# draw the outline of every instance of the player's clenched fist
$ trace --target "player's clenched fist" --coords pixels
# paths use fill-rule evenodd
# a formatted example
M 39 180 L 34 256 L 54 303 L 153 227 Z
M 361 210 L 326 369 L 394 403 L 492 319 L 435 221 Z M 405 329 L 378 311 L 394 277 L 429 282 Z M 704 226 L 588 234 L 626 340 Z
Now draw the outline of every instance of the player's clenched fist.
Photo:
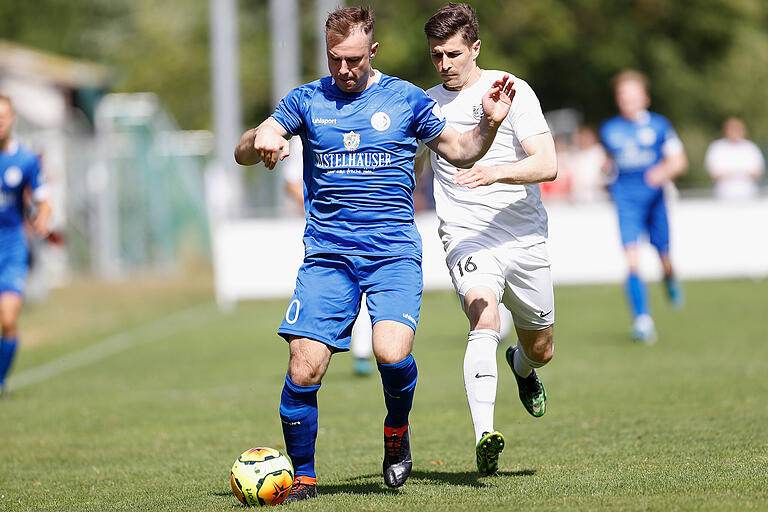
M 268 169 L 273 169 L 278 160 L 282 160 L 290 155 L 289 145 L 288 141 L 273 130 L 268 126 L 264 126 L 256 132 L 254 140 L 253 147 L 257 155 Z

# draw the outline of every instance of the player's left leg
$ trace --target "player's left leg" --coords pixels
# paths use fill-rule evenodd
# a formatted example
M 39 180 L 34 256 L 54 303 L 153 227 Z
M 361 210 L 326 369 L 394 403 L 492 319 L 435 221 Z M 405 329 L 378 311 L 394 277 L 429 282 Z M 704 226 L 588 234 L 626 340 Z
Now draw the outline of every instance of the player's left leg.
M 366 292 L 369 311 L 373 325 L 373 350 L 381 377 L 387 413 L 384 422 L 385 455 L 382 468 L 385 482 L 389 487 L 399 487 L 405 483 L 412 469 L 409 417 L 418 376 L 417 366 L 411 354 L 421 301 L 422 279 L 420 262 L 412 258 L 361 258 L 358 269 L 361 276 L 361 288 Z
M 545 243 L 541 243 L 531 247 L 510 249 L 508 266 L 505 275 L 507 285 L 503 300 L 512 313 L 518 338 L 518 345 L 507 349 L 506 359 L 517 381 L 520 400 L 528 412 L 535 417 L 543 416 L 546 411 L 546 393 L 544 387 L 535 370 L 547 364 L 553 356 L 554 297 L 550 266 Z
M 22 305 L 22 296 L 18 293 L 14 291 L 5 291 L 0 293 L 0 327 L 2 335 L 0 337 L 0 392 L 4 391 L 5 387 L 5 379 L 11 367 L 18 344 L 17 327 L 18 318 Z
M 411 410 L 418 373 L 415 361 L 411 354 L 415 332 L 407 325 L 393 320 L 382 320 L 373 325 L 373 349 L 381 377 L 387 414 L 384 421 L 385 453 L 383 467 L 384 483 L 393 488 L 402 486 L 409 476 L 412 466 L 410 442 L 409 414 Z
M 670 304 L 673 308 L 678 309 L 684 305 L 685 300 L 682 285 L 676 277 L 670 254 L 670 235 L 667 211 L 663 195 L 659 195 L 657 199 L 652 205 L 649 214 L 648 227 L 650 242 L 656 249 L 659 255 L 663 270 L 664 276 L 664 282 Z
M 545 389 L 535 370 L 544 366 L 550 361 L 553 355 L 553 325 L 540 330 L 529 330 L 516 327 L 516 331 L 518 335 L 518 345 L 514 347 L 509 347 L 506 353 L 507 362 L 510 366 L 517 381 L 520 399 L 527 411 L 534 417 L 542 417 L 546 411 L 547 398 Z

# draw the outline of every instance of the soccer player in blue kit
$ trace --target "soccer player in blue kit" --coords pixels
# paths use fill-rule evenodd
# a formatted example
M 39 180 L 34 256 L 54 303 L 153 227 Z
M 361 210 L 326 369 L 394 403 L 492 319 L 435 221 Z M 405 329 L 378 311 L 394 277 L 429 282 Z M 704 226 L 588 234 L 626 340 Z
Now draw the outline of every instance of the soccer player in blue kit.
M 512 87 L 506 77 L 494 83 L 482 99 L 484 115 L 474 130 L 461 134 L 447 125 L 434 101 L 416 86 L 371 68 L 379 45 L 374 40 L 374 15 L 368 8 L 340 8 L 328 15 L 326 23 L 327 58 L 331 75 L 288 92 L 269 119 L 243 135 L 235 151 L 236 162 L 249 166 L 262 160 L 269 170 L 289 154 L 288 137 L 299 134 L 303 144 L 306 227 L 304 232 L 305 258 L 297 277 L 295 290 L 278 333 L 288 341 L 290 357 L 279 410 L 287 449 L 297 474 L 287 503 L 317 496 L 314 456 L 318 424 L 317 393 L 333 353 L 348 350 L 352 325 L 359 311 L 361 294 L 365 292 L 373 326 L 373 348 L 382 381 L 387 414 L 384 423 L 385 452 L 382 471 L 388 487 L 403 486 L 411 471 L 409 415 L 417 378 L 417 368 L 411 352 L 419 313 L 422 287 L 421 242 L 414 220 L 413 190 L 415 182 L 413 165 L 419 139 L 446 159 L 462 167 L 469 167 L 489 149 L 499 125 L 510 109 Z
M 681 142 L 668 119 L 647 110 L 650 105 L 647 77 L 638 71 L 624 70 L 613 79 L 615 97 L 620 115 L 605 121 L 600 130 L 601 140 L 607 151 L 616 177 L 610 187 L 611 197 L 616 206 L 620 230 L 629 272 L 625 288 L 633 319 L 632 337 L 637 341 L 653 344 L 658 336 L 650 312 L 646 287 L 639 274 L 638 247 L 640 235 L 647 233 L 651 244 L 657 249 L 662 265 L 667 293 L 672 307 L 680 307 L 684 300 L 681 286 L 675 275 L 670 256 L 669 230 L 663 185 L 683 174 L 687 169 L 687 159 Z
M 18 342 L 17 329 L 17 321 L 22 305 L 26 282 L 29 252 L 24 230 L 24 193 L 28 189 L 37 207 L 35 215 L 31 223 L 33 229 L 38 236 L 45 237 L 48 233 L 48 223 L 51 209 L 48 200 L 48 191 L 41 181 L 39 160 L 37 156 L 14 140 L 11 133 L 16 119 L 12 103 L 9 97 L 0 95 L 0 324 L 2 335 L 0 339 L 0 392 L 5 390 L 5 379 L 12 363 Z

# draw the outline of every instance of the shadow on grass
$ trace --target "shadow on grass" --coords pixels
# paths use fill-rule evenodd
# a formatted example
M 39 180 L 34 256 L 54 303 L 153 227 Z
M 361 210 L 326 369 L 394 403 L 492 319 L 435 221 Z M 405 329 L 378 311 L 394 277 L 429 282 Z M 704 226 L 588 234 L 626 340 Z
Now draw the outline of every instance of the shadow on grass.
M 501 471 L 493 476 L 483 477 L 474 471 L 456 472 L 413 470 L 410 476 L 409 482 L 429 485 L 440 484 L 469 487 L 482 488 L 492 486 L 492 478 L 505 477 L 518 477 L 531 476 L 535 475 L 535 470 Z M 379 494 L 398 493 L 398 489 L 391 489 L 386 487 L 380 474 L 367 474 L 347 479 L 345 483 L 332 485 L 319 485 L 318 489 L 321 494 Z

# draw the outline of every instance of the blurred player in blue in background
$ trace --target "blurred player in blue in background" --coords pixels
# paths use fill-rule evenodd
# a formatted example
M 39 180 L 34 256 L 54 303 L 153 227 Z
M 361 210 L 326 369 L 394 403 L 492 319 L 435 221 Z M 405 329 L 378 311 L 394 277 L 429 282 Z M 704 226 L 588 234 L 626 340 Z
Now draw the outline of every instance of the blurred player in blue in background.
M 657 336 L 655 326 L 651 316 L 646 286 L 639 274 L 638 245 L 641 235 L 647 234 L 651 243 L 657 250 L 662 264 L 667 295 L 673 307 L 681 307 L 684 299 L 681 286 L 675 275 L 670 256 L 670 237 L 664 190 L 664 185 L 686 172 L 688 163 L 682 144 L 668 119 L 647 110 L 650 105 L 647 77 L 638 71 L 624 70 L 612 80 L 619 115 L 606 121 L 601 125 L 600 136 L 610 158 L 608 164 L 616 176 L 609 189 L 617 210 L 622 243 L 624 247 L 629 273 L 626 283 L 626 292 L 633 319 L 632 339 L 648 343 L 655 343 Z
M 17 321 L 22 305 L 28 269 L 29 251 L 24 230 L 24 193 L 28 190 L 31 198 L 35 205 L 35 214 L 31 221 L 31 226 L 37 236 L 44 237 L 48 235 L 48 225 L 51 209 L 48 200 L 48 191 L 42 182 L 38 157 L 13 139 L 11 132 L 16 119 L 11 100 L 6 96 L 0 95 L 0 326 L 2 330 L 0 341 L 0 392 L 5 390 L 5 379 L 9 370 L 18 344 Z
M 494 82 L 482 98 L 483 114 L 474 129 L 462 134 L 447 125 L 435 102 L 420 88 L 371 68 L 379 45 L 374 40 L 374 15 L 368 8 L 341 8 L 331 13 L 326 22 L 326 42 L 330 76 L 296 88 L 282 99 L 272 116 L 243 135 L 235 151 L 236 162 L 247 166 L 263 161 L 268 169 L 290 154 L 288 138 L 299 134 L 303 144 L 306 225 L 304 234 L 305 258 L 298 274 L 295 290 L 278 333 L 289 342 L 290 361 L 281 398 L 280 413 L 287 452 L 294 463 L 296 478 L 287 503 L 317 496 L 314 456 L 318 422 L 317 393 L 333 353 L 349 349 L 351 329 L 359 310 L 361 294 L 365 293 L 373 328 L 373 348 L 382 381 L 387 414 L 384 423 L 385 455 L 383 465 L 384 482 L 391 487 L 403 486 L 411 471 L 409 416 L 418 374 L 411 352 L 420 308 L 422 286 L 421 241 L 414 220 L 414 160 L 419 140 L 456 166 L 469 167 L 489 149 L 498 128 L 510 109 L 511 84 L 505 78 Z

